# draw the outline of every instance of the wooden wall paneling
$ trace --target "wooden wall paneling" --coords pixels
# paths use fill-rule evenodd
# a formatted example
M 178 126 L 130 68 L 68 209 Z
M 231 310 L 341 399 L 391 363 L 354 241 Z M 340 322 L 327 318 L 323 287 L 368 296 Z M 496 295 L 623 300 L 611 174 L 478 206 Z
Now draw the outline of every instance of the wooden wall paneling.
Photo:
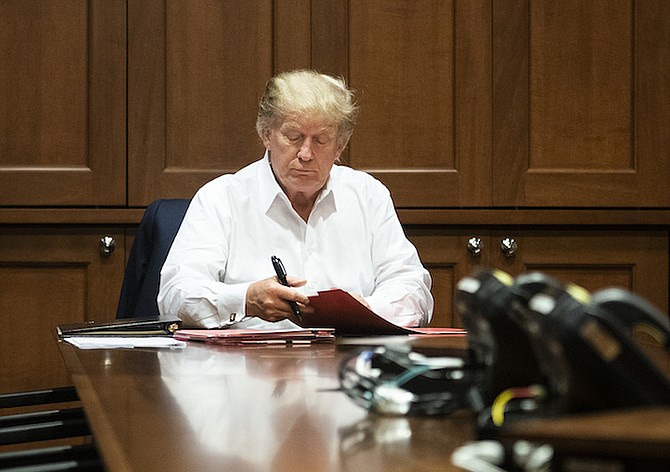
M 124 205 L 126 196 L 125 129 L 126 112 L 125 25 L 125 2 L 61 2 L 37 0 L 29 0 L 22 2 L 1 2 L 0 7 L 0 91 L 0 176 L 0 205 Z
M 634 148 L 637 155 L 636 165 L 640 167 L 638 186 L 641 205 L 670 207 L 670 77 L 668 71 L 670 71 L 670 3 L 663 0 L 635 2 L 635 18 L 637 22 L 634 26 L 636 37 L 634 54 L 635 82 L 635 137 Z
M 349 0 L 311 0 L 310 10 L 311 46 L 311 67 L 325 73 L 348 77 L 350 41 L 350 17 L 353 13 Z
M 544 272 L 562 281 L 575 283 L 593 291 L 609 286 L 616 286 L 637 293 L 668 313 L 669 274 L 668 235 L 666 230 L 596 229 L 556 229 L 536 230 L 511 228 L 505 231 L 494 231 L 491 236 L 496 250 L 492 253 L 491 264 L 514 275 L 532 271 Z M 508 237 L 514 238 L 519 246 L 514 257 L 505 257 L 497 247 L 501 239 Z
M 311 0 L 310 11 L 310 37 L 311 55 L 310 59 L 311 67 L 320 72 L 342 77 L 352 86 L 349 74 L 349 55 L 350 43 L 349 30 L 350 12 L 348 0 Z M 351 141 L 340 157 L 340 162 L 344 164 L 350 164 L 350 157 Z M 360 102 L 360 93 L 358 97 Z
M 53 334 L 55 327 L 62 323 L 114 319 L 122 281 L 125 259 L 122 231 L 108 231 L 104 228 L 82 229 L 71 229 L 52 227 L 5 227 L 0 229 L 0 301 L 3 329 L 7 334 L 0 348 L 0 392 L 6 392 L 69 385 L 70 381 L 62 364 Z M 99 239 L 104 233 L 114 237 L 118 248 L 107 257 L 100 253 Z
M 459 205 L 464 207 L 483 206 L 490 206 L 492 201 L 492 179 L 496 178 L 496 164 L 493 160 L 492 147 L 492 118 L 491 114 L 493 103 L 491 28 L 492 15 L 491 1 L 456 2 L 454 22 L 455 40 L 455 80 L 454 84 L 455 112 L 454 130 L 455 136 L 455 167 L 458 177 L 457 181 L 448 184 L 458 186 L 458 199 L 444 199 L 445 206 Z
M 501 206 L 649 207 L 667 206 L 670 202 L 670 164 L 667 126 L 658 124 L 668 122 L 668 101 L 657 97 L 668 97 L 668 87 L 661 64 L 667 64 L 669 40 L 667 16 L 659 16 L 668 8 L 657 2 L 608 1 L 598 0 L 584 2 L 577 0 L 556 3 L 528 0 L 494 1 L 493 23 L 494 37 L 494 162 L 501 165 L 503 178 L 494 180 L 494 205 Z M 650 85 L 654 98 L 647 92 Z
M 274 57 L 274 68 L 273 73 L 296 69 L 307 69 L 311 67 L 312 46 L 311 41 L 312 34 L 311 26 L 312 18 L 310 14 L 312 0 L 276 0 L 274 4 L 274 28 L 275 32 L 273 53 Z
M 432 226 L 405 226 L 407 236 L 417 248 L 422 262 L 431 275 L 433 284 L 431 290 L 435 303 L 434 314 L 430 325 L 438 327 L 453 326 L 463 326 L 462 321 L 454 310 L 453 301 L 454 289 L 459 280 L 481 266 L 486 267 L 490 266 L 490 242 L 489 231 L 477 228 L 459 229 Z M 480 237 L 485 250 L 476 256 L 467 250 L 468 239 L 474 236 Z
M 146 0 L 141 2 L 129 2 L 128 7 L 128 160 L 128 205 L 133 206 L 144 206 L 162 195 L 162 175 L 165 171 L 166 136 L 165 131 L 166 97 L 166 71 L 165 67 L 166 45 L 166 33 L 165 2 L 161 0 Z
M 262 146 L 255 130 L 257 104 L 266 82 L 273 72 L 274 31 L 272 1 L 258 0 L 244 2 L 203 0 L 188 3 L 153 0 L 145 2 L 134 2 L 129 5 L 129 156 L 129 204 L 142 206 L 159 197 L 189 197 L 205 182 L 227 172 L 233 172 L 262 156 Z
M 447 2 L 435 0 L 389 2 L 382 0 L 364 2 L 350 2 L 348 10 L 348 71 L 351 85 L 359 91 L 361 106 L 360 119 L 350 145 L 348 164 L 372 173 L 389 187 L 398 207 L 430 207 L 487 205 L 490 201 L 490 110 L 491 106 L 490 55 L 490 2 Z
M 523 178 L 528 168 L 529 138 L 528 110 L 529 102 L 528 90 L 529 82 L 528 46 L 529 38 L 528 0 L 493 0 L 492 5 L 492 161 L 492 206 L 520 205 L 524 197 Z
M 530 90 L 531 102 L 530 116 L 532 120 L 530 138 L 531 155 L 534 167 L 552 169 L 631 169 L 632 99 L 631 81 L 632 73 L 631 47 L 633 38 L 630 2 L 568 2 L 557 4 L 531 2 L 530 34 L 531 78 Z
M 421 225 L 411 224 L 405 226 L 408 237 L 416 247 L 423 263 L 433 278 L 432 292 L 435 300 L 433 326 L 461 326 L 462 322 L 453 310 L 453 296 L 455 285 L 461 278 L 472 273 L 479 267 L 496 268 L 514 276 L 533 271 L 543 272 L 565 282 L 575 283 L 591 291 L 614 286 L 631 291 L 647 299 L 666 314 L 669 307 L 669 239 L 667 230 L 600 229 L 596 228 L 564 229 L 557 227 L 533 229 L 512 226 L 503 230 L 485 226 L 457 227 L 453 225 Z M 505 256 L 500 247 L 503 238 L 514 238 L 518 249 L 512 257 Z M 472 237 L 479 237 L 482 244 L 480 254 L 474 254 L 468 250 L 468 240 Z

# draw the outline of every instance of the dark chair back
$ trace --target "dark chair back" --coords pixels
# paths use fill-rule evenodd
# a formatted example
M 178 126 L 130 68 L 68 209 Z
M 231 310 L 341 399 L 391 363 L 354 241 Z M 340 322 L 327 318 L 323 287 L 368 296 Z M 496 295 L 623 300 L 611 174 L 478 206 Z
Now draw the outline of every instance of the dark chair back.
M 190 199 L 160 199 L 153 202 L 147 207 L 134 239 L 124 276 L 116 317 L 117 319 L 124 318 L 154 317 L 159 315 L 156 299 L 159 288 L 160 272 L 176 234 L 179 228 L 190 203 Z

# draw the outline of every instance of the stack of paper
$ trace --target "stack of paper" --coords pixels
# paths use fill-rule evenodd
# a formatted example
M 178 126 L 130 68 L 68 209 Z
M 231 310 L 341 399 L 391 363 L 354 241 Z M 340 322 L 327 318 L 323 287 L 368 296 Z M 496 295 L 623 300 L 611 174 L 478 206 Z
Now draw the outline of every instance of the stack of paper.
M 307 343 L 330 342 L 334 341 L 334 329 L 326 328 L 302 329 L 239 329 L 232 328 L 228 329 L 216 330 L 208 329 L 186 329 L 175 331 L 174 338 L 179 340 L 198 341 L 217 344 L 228 345 L 233 345 L 289 343 Z
M 87 336 L 71 336 L 63 339 L 67 342 L 81 349 L 101 349 L 124 348 L 182 348 L 187 345 L 182 341 L 176 340 L 171 337 L 139 337 Z

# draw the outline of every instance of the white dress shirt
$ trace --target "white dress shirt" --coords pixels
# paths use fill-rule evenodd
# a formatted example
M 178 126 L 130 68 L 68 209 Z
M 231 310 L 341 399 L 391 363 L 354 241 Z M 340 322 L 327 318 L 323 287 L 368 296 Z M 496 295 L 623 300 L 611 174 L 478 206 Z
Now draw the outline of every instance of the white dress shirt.
M 334 165 L 326 185 L 319 195 L 307 223 L 294 211 L 288 199 L 274 178 L 267 153 L 264 157 L 235 173 L 221 176 L 204 185 L 194 196 L 162 270 L 158 303 L 162 316 L 178 316 L 187 325 L 211 328 L 233 325 L 240 328 L 295 327 L 289 320 L 274 323 L 245 315 L 246 292 L 251 283 L 275 275 L 271 261 L 272 254 L 281 259 L 289 275 L 307 280 L 307 285 L 298 289 L 309 295 L 317 291 L 337 288 L 362 295 L 375 313 L 400 326 L 423 326 L 431 320 L 433 306 L 430 275 L 420 262 L 416 249 L 407 239 L 397 217 L 388 189 L 370 175 L 344 166 Z

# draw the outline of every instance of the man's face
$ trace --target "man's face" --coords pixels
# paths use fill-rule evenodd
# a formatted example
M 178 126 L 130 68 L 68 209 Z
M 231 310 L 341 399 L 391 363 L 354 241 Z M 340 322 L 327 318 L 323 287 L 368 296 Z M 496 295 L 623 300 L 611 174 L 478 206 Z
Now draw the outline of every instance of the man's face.
M 328 178 L 331 168 L 342 152 L 335 125 L 326 121 L 302 116 L 287 117 L 278 127 L 274 127 L 266 133 L 263 142 L 270 155 L 273 172 L 280 185 L 290 199 L 300 194 L 304 197 L 312 198 L 322 189 Z

